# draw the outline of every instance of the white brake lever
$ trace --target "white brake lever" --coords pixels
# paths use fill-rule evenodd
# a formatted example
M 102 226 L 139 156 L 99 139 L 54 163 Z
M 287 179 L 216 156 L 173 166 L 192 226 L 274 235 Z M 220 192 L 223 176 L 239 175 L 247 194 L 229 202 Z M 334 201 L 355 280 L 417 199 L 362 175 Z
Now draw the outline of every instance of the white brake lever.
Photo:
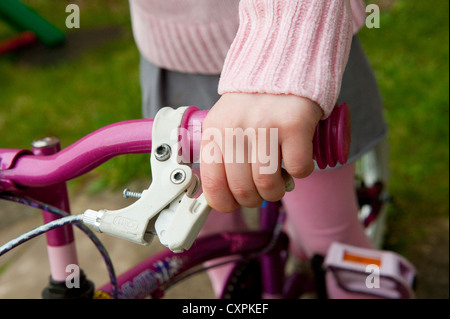
M 199 198 L 191 198 L 184 194 L 172 202 L 170 206 L 162 211 L 159 215 L 155 223 L 155 229 L 161 243 L 174 252 L 179 253 L 189 249 L 192 245 L 208 216 L 211 209 L 207 203 L 202 193 Z
M 152 182 L 147 190 L 143 191 L 141 197 L 131 205 L 122 209 L 113 211 L 105 210 L 95 211 L 87 209 L 84 214 L 83 221 L 98 231 L 102 232 L 140 244 L 147 245 L 152 241 L 154 235 L 157 234 L 161 242 L 175 252 L 180 252 L 191 247 L 209 213 L 210 209 L 205 200 L 203 194 L 198 199 L 192 198 L 199 188 L 199 179 L 193 174 L 190 166 L 180 163 L 179 154 L 180 147 L 178 137 L 178 130 L 181 124 L 186 107 L 175 109 L 165 107 L 159 111 L 153 122 L 151 163 L 152 173 Z

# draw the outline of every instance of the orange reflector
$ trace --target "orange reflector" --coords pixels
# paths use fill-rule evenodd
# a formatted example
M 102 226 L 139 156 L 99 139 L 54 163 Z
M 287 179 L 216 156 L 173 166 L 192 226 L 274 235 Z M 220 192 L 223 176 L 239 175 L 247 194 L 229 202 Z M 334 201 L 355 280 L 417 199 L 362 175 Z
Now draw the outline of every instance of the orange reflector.
M 377 258 L 367 256 L 357 255 L 350 253 L 346 251 L 347 252 L 344 252 L 343 260 L 346 261 L 358 263 L 367 264 L 365 265 L 374 264 L 378 266 L 381 266 L 381 260 Z

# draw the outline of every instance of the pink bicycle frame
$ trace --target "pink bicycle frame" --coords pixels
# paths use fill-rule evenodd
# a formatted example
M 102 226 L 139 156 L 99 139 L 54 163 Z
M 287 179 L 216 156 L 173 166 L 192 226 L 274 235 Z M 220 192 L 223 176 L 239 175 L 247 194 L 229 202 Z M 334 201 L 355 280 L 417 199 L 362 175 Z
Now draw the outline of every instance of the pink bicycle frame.
M 10 193 L 38 200 L 70 212 L 66 186 L 65 182 L 85 174 L 115 156 L 126 154 L 151 153 L 153 119 L 141 119 L 121 122 L 104 127 L 88 135 L 61 151 L 57 140 L 51 138 L 35 141 L 31 151 L 19 149 L 0 149 L 0 193 Z M 215 235 L 211 238 L 198 240 L 191 250 L 181 254 L 174 254 L 167 250 L 149 258 L 118 277 L 118 284 L 121 297 L 142 297 L 156 294 L 160 286 L 168 282 L 187 269 L 204 261 L 217 257 L 238 254 L 246 254 L 264 249 L 272 238 L 272 232 L 263 227 L 262 231 L 240 234 L 227 234 Z M 319 168 L 332 167 L 339 163 L 344 164 L 347 160 L 350 142 L 349 109 L 345 104 L 336 108 L 329 118 L 318 125 L 314 142 L 314 158 Z M 46 233 L 51 269 L 51 278 L 57 281 L 64 281 L 67 263 L 78 264 L 71 225 Z M 207 113 L 191 106 L 185 113 L 182 126 L 192 136 L 201 136 L 201 124 Z M 264 285 L 267 295 L 281 295 L 282 289 L 277 282 L 266 276 Z M 198 154 L 200 149 L 200 141 L 190 139 L 191 154 Z M 275 269 L 281 266 L 266 257 L 265 267 Z M 270 211 L 279 209 L 269 202 L 267 219 L 272 219 Z M 99 289 L 111 295 L 112 288 L 110 283 Z M 44 211 L 44 222 L 58 218 Z M 271 225 L 273 221 L 266 221 L 266 225 Z

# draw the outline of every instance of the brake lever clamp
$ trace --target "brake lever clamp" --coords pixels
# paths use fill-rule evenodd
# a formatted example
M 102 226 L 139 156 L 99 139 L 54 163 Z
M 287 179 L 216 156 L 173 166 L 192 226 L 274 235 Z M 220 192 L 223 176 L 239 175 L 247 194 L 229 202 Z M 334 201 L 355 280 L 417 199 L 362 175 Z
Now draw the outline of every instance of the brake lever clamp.
M 143 245 L 149 245 L 156 234 L 159 238 L 161 243 L 176 253 L 189 249 L 193 243 L 211 210 L 202 193 L 198 198 L 194 198 L 200 187 L 199 178 L 192 172 L 191 165 L 183 163 L 180 153 L 181 147 L 179 132 L 183 119 L 184 114 L 188 107 L 182 107 L 175 109 L 168 107 L 164 107 L 156 115 L 153 123 L 152 134 L 152 148 L 150 160 L 152 175 L 152 181 L 148 189 L 143 191 L 140 198 L 131 205 L 119 210 L 104 210 L 96 211 L 88 209 L 83 213 L 83 222 L 98 231 Z

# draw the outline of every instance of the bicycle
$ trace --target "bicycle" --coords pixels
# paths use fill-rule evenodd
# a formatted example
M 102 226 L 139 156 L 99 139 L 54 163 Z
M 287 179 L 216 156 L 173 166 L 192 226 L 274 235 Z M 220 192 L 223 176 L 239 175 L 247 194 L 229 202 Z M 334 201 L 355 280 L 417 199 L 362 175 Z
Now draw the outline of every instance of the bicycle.
M 197 272 L 196 267 L 225 256 L 235 256 L 235 267 L 220 298 L 279 298 L 294 299 L 313 291 L 318 298 L 326 298 L 324 271 L 331 271 L 336 274 L 339 283 L 351 291 L 360 291 L 361 277 L 368 277 L 365 268 L 370 261 L 382 268 L 382 289 L 378 290 L 383 298 L 411 298 L 413 294 L 412 286 L 415 275 L 414 267 L 404 258 L 393 253 L 360 249 L 336 243 L 327 256 L 315 256 L 311 261 L 313 276 L 306 272 L 286 273 L 289 238 L 282 230 L 284 214 L 281 203 L 266 202 L 259 208 L 260 224 L 258 229 L 245 232 L 229 232 L 196 238 L 210 209 L 203 197 L 193 198 L 199 187 L 199 180 L 191 171 L 189 163 L 194 162 L 199 153 L 199 142 L 201 135 L 201 123 L 207 113 L 192 106 L 175 109 L 163 108 L 154 119 L 131 120 L 112 124 L 93 132 L 61 151 L 57 138 L 45 138 L 34 141 L 31 150 L 17 149 L 0 149 L 0 198 L 14 201 L 43 210 L 44 225 L 35 229 L 0 247 L 0 256 L 35 236 L 46 233 L 50 267 L 50 283 L 43 290 L 43 298 L 162 298 L 166 289 Z M 152 184 L 140 194 L 125 192 L 138 198 L 132 205 L 115 211 L 87 209 L 83 214 L 71 216 L 65 182 L 85 174 L 115 156 L 139 153 L 151 153 Z M 348 107 L 344 104 L 334 110 L 331 116 L 318 125 L 314 141 L 314 158 L 319 168 L 345 163 L 348 157 L 350 132 Z M 110 281 L 97 289 L 81 269 L 77 278 L 79 285 L 77 289 L 68 288 L 66 266 L 70 264 L 78 265 L 72 226 L 77 226 L 88 236 L 102 255 Z M 166 248 L 117 276 L 107 251 L 91 228 L 135 243 L 148 245 L 156 235 Z M 383 221 L 379 218 L 384 201 L 381 181 L 369 181 L 369 177 L 365 176 L 358 186 L 361 204 L 364 209 L 362 221 L 367 227 Z M 171 135 L 175 129 L 178 134 Z

